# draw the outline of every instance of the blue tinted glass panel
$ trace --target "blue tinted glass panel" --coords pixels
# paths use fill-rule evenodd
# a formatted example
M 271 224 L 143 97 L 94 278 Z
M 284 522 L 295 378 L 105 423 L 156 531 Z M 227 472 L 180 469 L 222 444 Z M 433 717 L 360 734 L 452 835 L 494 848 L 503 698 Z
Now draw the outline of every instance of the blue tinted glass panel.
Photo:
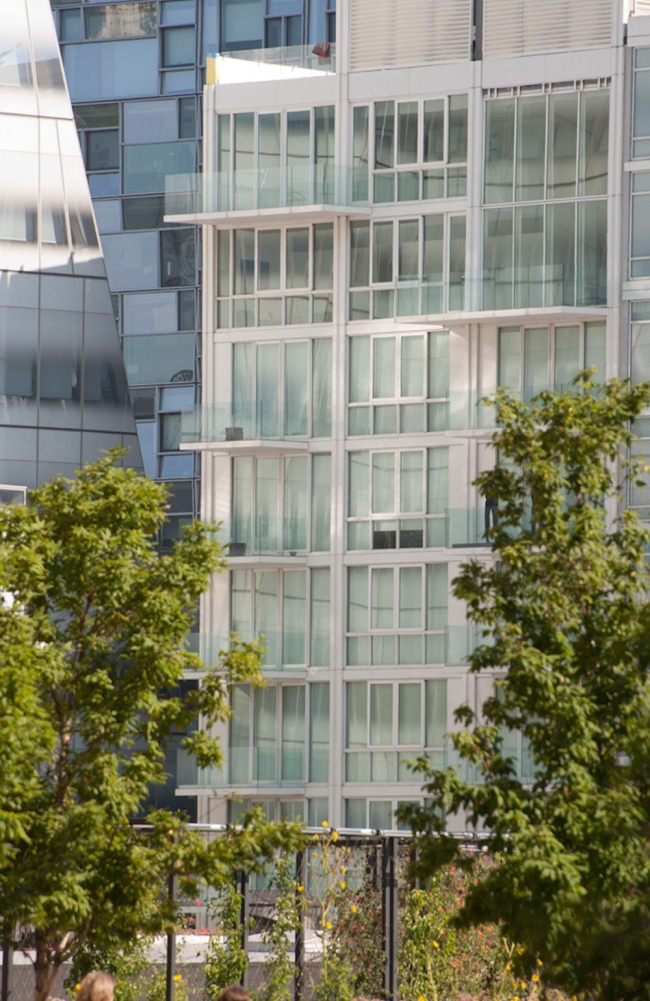
M 169 334 L 153 336 L 129 337 L 124 342 L 124 355 L 129 383 L 133 385 L 150 385 L 160 383 L 174 383 L 191 382 L 194 378 L 194 334 Z
M 162 87 L 162 93 L 166 95 L 192 92 L 195 88 L 195 72 L 192 68 L 187 70 L 173 71 L 168 71 L 163 74 Z
M 157 100 L 156 101 L 130 102 L 125 104 L 123 109 L 124 123 L 124 143 L 162 142 L 176 140 L 178 136 L 178 117 L 176 100 Z
M 111 290 L 117 291 L 158 287 L 158 233 L 133 233 L 104 236 L 102 244 Z
M 156 476 L 156 449 L 155 445 L 156 431 L 156 424 L 153 422 L 137 422 L 136 425 L 144 467 L 145 475 L 152 478 Z
M 224 51 L 260 47 L 262 43 L 263 25 L 263 0 L 224 0 L 221 9 L 221 30 L 220 49 Z
M 194 23 L 195 19 L 195 4 L 194 0 L 167 0 L 162 6 L 161 18 L 164 25 L 185 24 Z
M 193 173 L 195 163 L 195 142 L 177 142 L 179 143 L 141 145 L 124 147 L 124 193 L 164 192 L 164 177 L 170 174 Z
M 151 95 L 157 94 L 158 48 L 157 38 L 142 40 L 91 43 L 64 47 L 64 63 L 70 95 L 73 101 L 89 101 Z
M 91 195 L 94 197 L 108 197 L 119 194 L 120 190 L 120 183 L 119 174 L 115 173 L 113 174 L 98 174 L 89 176 L 88 181 Z
M 163 33 L 163 65 L 169 67 L 190 65 L 194 62 L 195 40 L 195 32 L 193 27 L 167 28 Z

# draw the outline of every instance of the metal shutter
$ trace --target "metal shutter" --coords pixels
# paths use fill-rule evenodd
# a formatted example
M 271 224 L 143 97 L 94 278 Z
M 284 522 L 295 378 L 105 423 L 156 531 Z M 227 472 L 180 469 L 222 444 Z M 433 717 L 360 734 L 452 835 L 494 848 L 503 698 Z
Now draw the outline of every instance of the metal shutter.
M 633 6 L 632 13 L 642 15 L 646 14 L 650 14 L 650 0 L 635 0 Z
M 471 0 L 351 0 L 350 17 L 350 64 L 352 70 L 396 66 L 420 65 L 453 60 L 464 60 L 469 58 L 471 31 Z
M 485 0 L 484 17 L 484 54 L 485 58 L 610 45 L 612 36 L 612 0 L 530 0 Z M 650 0 L 645 1 L 650 9 Z

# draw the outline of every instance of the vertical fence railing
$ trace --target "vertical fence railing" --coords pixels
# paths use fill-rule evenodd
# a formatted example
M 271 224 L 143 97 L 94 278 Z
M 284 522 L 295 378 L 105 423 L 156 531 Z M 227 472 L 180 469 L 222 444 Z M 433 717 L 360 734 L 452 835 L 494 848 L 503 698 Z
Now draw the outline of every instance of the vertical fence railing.
M 1 997 L 2 1001 L 10 1001 L 13 991 L 13 983 L 14 949 L 13 938 L 10 930 L 5 929 L 2 942 L 2 965 L 1 988 Z
M 413 862 L 416 857 L 416 847 L 411 836 L 406 832 L 344 829 L 338 833 L 337 848 L 353 846 L 370 848 L 366 860 L 366 871 L 371 883 L 381 894 L 381 933 L 384 958 L 384 990 L 387 1001 L 398 1001 L 398 965 L 400 934 L 399 917 L 400 841 L 405 849 L 405 858 Z M 303 1001 L 307 991 L 306 978 L 306 942 L 307 892 L 309 881 L 307 850 L 297 850 L 295 857 L 295 871 L 297 887 L 296 897 L 300 918 L 294 941 L 294 1001 Z M 249 944 L 250 897 L 248 875 L 239 870 L 235 875 L 236 889 L 240 899 L 241 948 L 248 954 Z M 166 1001 L 174 1001 L 174 992 L 177 957 L 177 934 L 173 930 L 167 937 L 166 976 Z M 6 934 L 3 941 L 2 994 L 0 1001 L 11 1001 L 13 948 L 11 940 Z M 455 835 L 471 851 L 476 851 L 482 837 L 473 833 Z M 223 825 L 190 825 L 193 829 L 215 834 L 223 833 L 228 829 Z M 169 876 L 168 891 L 171 901 L 178 902 L 178 877 Z M 307 834 L 323 834 L 322 829 L 307 829 Z

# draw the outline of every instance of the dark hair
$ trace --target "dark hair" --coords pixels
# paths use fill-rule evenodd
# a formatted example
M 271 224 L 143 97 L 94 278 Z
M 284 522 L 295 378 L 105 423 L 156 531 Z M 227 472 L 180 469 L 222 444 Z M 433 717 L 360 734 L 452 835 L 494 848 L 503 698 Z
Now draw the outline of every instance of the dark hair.
M 217 998 L 217 1001 L 251 1001 L 250 996 L 243 987 L 237 984 L 231 984 L 222 989 Z

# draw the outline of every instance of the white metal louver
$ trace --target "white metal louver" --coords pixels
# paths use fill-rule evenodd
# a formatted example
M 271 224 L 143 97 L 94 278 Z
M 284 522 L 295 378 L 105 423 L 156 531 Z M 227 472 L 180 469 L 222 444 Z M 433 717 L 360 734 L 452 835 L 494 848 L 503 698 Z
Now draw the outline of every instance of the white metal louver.
M 471 0 L 350 0 L 350 62 L 352 70 L 426 64 L 468 58 L 471 40 Z
M 642 15 L 646 15 L 650 14 L 650 0 L 635 0 L 632 9 L 632 13 Z
M 612 0 L 485 0 L 483 53 L 485 58 L 610 45 L 612 30 Z M 647 6 L 650 12 L 650 0 L 645 0 Z

